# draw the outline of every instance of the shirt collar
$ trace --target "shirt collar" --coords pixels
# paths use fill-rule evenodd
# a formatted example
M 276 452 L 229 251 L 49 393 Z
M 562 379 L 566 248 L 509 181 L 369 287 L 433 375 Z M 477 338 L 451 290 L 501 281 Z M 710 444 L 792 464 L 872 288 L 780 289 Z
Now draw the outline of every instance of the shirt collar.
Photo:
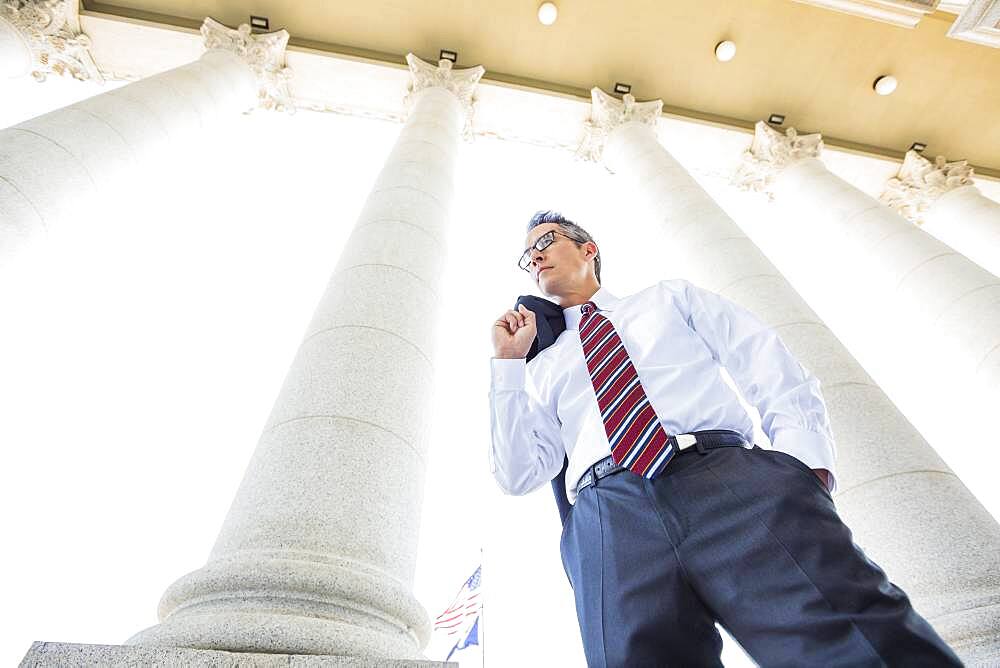
M 612 311 L 617 305 L 620 300 L 602 286 L 590 299 L 597 307 L 599 311 Z M 567 329 L 577 330 L 580 324 L 582 304 L 567 308 L 566 307 L 563 311 Z

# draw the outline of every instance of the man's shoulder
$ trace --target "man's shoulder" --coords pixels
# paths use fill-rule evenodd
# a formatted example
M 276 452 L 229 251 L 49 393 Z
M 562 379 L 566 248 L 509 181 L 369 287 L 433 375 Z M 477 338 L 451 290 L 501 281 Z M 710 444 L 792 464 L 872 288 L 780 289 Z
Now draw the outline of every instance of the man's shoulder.
M 693 284 L 686 280 L 677 278 L 678 279 L 665 279 L 657 282 L 641 290 L 621 299 L 626 302 L 637 301 L 640 302 L 652 298 L 664 297 L 672 298 L 683 295 Z
M 660 281 L 651 287 L 655 287 L 677 293 L 681 293 L 691 288 L 696 286 L 688 280 L 680 278 L 674 278 L 672 279 L 665 279 Z

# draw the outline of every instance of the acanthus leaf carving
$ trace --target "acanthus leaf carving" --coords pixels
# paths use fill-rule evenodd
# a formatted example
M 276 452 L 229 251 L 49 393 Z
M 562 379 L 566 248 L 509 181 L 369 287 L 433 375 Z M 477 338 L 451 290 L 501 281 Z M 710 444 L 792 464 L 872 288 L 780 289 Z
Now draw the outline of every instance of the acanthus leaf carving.
M 822 136 L 818 133 L 802 135 L 793 127 L 787 128 L 784 135 L 763 121 L 758 121 L 755 125 L 754 138 L 750 146 L 744 153 L 740 166 L 730 182 L 741 189 L 765 192 L 772 199 L 771 185 L 775 176 L 788 165 L 799 160 L 810 158 L 819 158 L 823 148 Z
M 634 121 L 649 125 L 654 128 L 662 112 L 663 100 L 637 102 L 633 95 L 626 93 L 620 101 L 597 87 L 591 89 L 592 102 L 590 119 L 584 123 L 583 137 L 576 153 L 579 159 L 598 162 L 602 159 L 605 146 L 610 135 L 614 130 L 626 123 Z
M 407 115 L 411 111 L 416 94 L 424 89 L 434 87 L 444 88 L 455 95 L 462 107 L 464 118 L 463 137 L 467 142 L 472 136 L 472 124 L 475 102 L 474 96 L 476 87 L 485 73 L 485 67 L 479 66 L 455 70 L 451 60 L 441 59 L 436 66 L 427 62 L 410 52 L 406 57 L 411 77 L 404 103 Z
M 285 53 L 290 34 L 284 29 L 278 31 L 260 34 L 254 34 L 249 24 L 242 24 L 236 29 L 232 29 L 210 18 L 205 19 L 200 29 L 206 50 L 220 49 L 232 52 L 241 58 L 249 67 L 255 76 L 258 84 L 258 106 L 264 109 L 294 113 L 295 106 L 290 93 L 288 83 L 292 76 L 291 70 L 285 66 Z
M 80 31 L 77 3 L 72 0 L 1 0 L 0 5 L 0 20 L 7 20 L 25 39 L 31 54 L 33 68 L 31 74 L 38 81 L 44 81 L 48 74 L 67 75 L 82 81 L 91 80 L 102 84 L 104 80 L 90 52 L 91 39 Z
M 973 168 L 964 160 L 949 162 L 942 156 L 937 156 L 933 163 L 915 151 L 911 150 L 906 153 L 902 166 L 896 176 L 888 180 L 885 190 L 880 197 L 881 201 L 895 210 L 910 221 L 919 225 L 923 223 L 923 216 L 939 197 L 950 191 L 960 188 L 974 186 L 973 178 L 974 174 Z

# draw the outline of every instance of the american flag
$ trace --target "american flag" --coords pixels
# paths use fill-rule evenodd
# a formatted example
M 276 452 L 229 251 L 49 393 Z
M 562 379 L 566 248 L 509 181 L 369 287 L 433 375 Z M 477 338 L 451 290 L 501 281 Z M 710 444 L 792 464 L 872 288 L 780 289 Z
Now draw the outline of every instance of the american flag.
M 480 565 L 463 585 L 452 604 L 435 619 L 434 630 L 443 632 L 449 636 L 456 635 L 470 628 L 477 620 L 482 607 L 482 603 L 480 595 L 481 571 Z

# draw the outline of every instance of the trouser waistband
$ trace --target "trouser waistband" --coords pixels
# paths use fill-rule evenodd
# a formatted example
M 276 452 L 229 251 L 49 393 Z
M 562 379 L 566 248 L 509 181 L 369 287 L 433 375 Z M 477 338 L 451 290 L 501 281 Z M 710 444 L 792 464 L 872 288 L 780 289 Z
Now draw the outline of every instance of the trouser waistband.
M 753 444 L 748 442 L 739 432 L 728 430 L 702 430 L 694 432 L 669 436 L 667 441 L 675 446 L 675 455 L 692 447 L 700 451 L 722 447 L 737 447 L 752 448 Z M 577 484 L 577 493 L 604 477 L 627 469 L 613 462 L 613 457 L 609 456 L 590 466 L 580 478 Z

